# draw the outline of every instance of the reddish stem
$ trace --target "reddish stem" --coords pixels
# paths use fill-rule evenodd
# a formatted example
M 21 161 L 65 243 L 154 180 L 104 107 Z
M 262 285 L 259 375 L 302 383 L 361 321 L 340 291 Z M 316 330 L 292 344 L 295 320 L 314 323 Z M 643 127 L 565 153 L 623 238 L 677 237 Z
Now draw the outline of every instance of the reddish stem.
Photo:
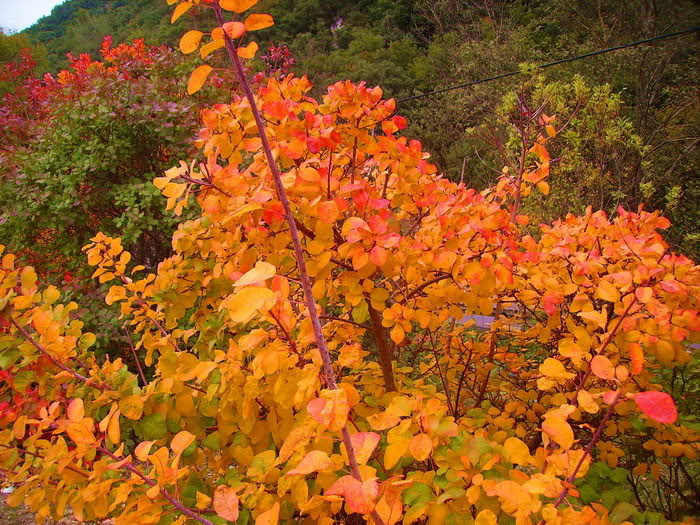
M 49 353 L 43 346 L 35 341 L 25 329 L 21 326 L 9 315 L 8 319 L 13 326 L 20 332 L 22 336 L 36 348 L 40 353 L 48 358 L 55 365 L 59 368 L 67 372 L 77 379 L 85 383 L 86 385 L 91 386 L 103 391 L 107 391 L 111 388 L 106 384 L 97 382 L 92 379 L 82 375 L 66 366 L 51 355 Z
M 272 174 L 277 194 L 284 211 L 285 218 L 288 225 L 296 260 L 300 275 L 300 279 L 314 335 L 322 360 L 326 383 L 330 389 L 337 389 L 336 377 L 332 365 L 330 354 L 322 330 L 321 322 L 317 310 L 317 306 L 313 297 L 312 286 L 306 265 L 298 228 L 283 184 L 281 175 L 273 155 L 267 135 L 265 123 L 261 115 L 251 87 L 233 42 L 225 31 L 224 37 L 228 54 L 249 104 L 259 132 L 262 146 L 269 167 Z M 358 480 L 362 481 L 347 425 L 341 431 L 342 438 L 346 448 L 349 464 L 353 477 Z M 213 7 L 218 24 L 222 27 L 225 22 L 219 1 L 215 0 Z M 376 511 L 372 511 L 371 516 L 377 525 L 385 525 Z
M 215 525 L 212 521 L 208 520 L 184 505 L 164 489 L 160 488 L 160 494 L 176 508 L 185 515 L 205 525 Z M 152 487 L 157 485 L 157 482 L 146 476 L 137 469 L 128 461 L 123 464 L 121 468 L 125 469 L 137 476 L 145 483 Z M 102 453 L 119 462 L 124 459 L 116 456 L 103 447 L 99 447 L 98 450 Z

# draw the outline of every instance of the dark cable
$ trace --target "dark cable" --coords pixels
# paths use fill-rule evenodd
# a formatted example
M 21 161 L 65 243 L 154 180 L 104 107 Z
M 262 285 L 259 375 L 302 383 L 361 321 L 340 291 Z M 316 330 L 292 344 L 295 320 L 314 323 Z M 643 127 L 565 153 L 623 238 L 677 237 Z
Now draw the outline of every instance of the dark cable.
M 700 26 L 696 26 L 691 28 L 654 37 L 636 41 L 572 57 L 561 59 L 536 66 L 537 69 L 543 69 L 564 63 L 571 62 L 594 56 L 603 54 L 618 50 L 679 36 L 700 30 Z M 521 74 L 521 71 L 514 71 L 478 80 L 452 86 L 428 92 L 402 98 L 397 100 L 398 103 L 430 96 L 468 87 Z

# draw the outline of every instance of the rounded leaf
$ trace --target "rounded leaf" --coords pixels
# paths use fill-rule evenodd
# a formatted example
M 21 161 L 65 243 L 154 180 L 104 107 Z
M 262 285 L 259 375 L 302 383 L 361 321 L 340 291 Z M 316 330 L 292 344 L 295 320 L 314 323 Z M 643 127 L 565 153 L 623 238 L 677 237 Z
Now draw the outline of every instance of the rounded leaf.
M 259 0 L 220 0 L 220 4 L 221 8 L 226 10 L 233 11 L 237 13 L 242 13 L 249 9 L 253 6 L 258 3 Z
M 237 50 L 237 54 L 242 58 L 246 59 L 250 59 L 254 58 L 259 48 L 258 44 L 255 42 L 250 42 L 247 46 L 243 47 L 239 47 Z
M 607 380 L 611 380 L 615 378 L 615 368 L 611 362 L 607 357 L 601 355 L 597 355 L 593 357 L 590 363 L 591 370 L 593 374 L 602 379 Z
M 239 516 L 239 499 L 234 488 L 226 485 L 219 485 L 214 492 L 213 505 L 214 510 L 219 517 L 231 521 L 236 521 Z
M 412 438 L 409 444 L 409 450 L 412 456 L 418 461 L 424 461 L 429 457 L 433 449 L 433 443 L 431 437 L 424 433 L 420 433 Z
M 192 30 L 184 34 L 180 40 L 179 47 L 182 53 L 187 54 L 194 52 L 198 48 L 204 33 L 200 32 L 202 31 Z
M 250 14 L 246 19 L 244 23 L 245 25 L 245 29 L 249 31 L 254 31 L 263 29 L 274 25 L 274 20 L 272 16 L 268 14 Z
M 202 65 L 195 69 L 192 74 L 189 80 L 187 90 L 189 94 L 193 94 L 200 90 L 204 85 L 209 75 L 213 69 L 210 65 Z
M 664 392 L 657 392 L 651 391 L 649 392 L 642 392 L 635 395 L 634 400 L 642 412 L 655 421 L 662 423 L 674 423 L 678 417 L 676 406 L 671 396 Z

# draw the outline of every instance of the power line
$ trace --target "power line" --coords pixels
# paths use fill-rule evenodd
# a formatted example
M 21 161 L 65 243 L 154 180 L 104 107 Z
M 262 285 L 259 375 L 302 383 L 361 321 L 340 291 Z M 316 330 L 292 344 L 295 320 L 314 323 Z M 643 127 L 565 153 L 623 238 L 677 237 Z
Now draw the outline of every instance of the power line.
M 542 69 L 558 65 L 564 63 L 571 62 L 627 48 L 687 34 L 700 30 L 700 26 L 696 26 L 691 28 L 654 37 L 627 43 L 621 45 L 600 50 L 572 57 L 561 59 L 543 64 L 538 65 L 536 69 Z M 428 92 L 418 94 L 402 98 L 397 100 L 398 104 L 404 102 L 447 92 L 497 80 L 522 74 L 522 71 L 513 71 L 482 79 L 468 82 Z

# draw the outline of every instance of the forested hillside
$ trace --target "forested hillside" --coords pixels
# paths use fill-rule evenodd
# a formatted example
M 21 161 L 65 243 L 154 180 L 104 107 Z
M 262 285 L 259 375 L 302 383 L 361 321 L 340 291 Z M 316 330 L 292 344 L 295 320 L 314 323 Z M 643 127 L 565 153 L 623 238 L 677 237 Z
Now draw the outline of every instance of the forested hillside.
M 698 525 L 700 513 L 700 1 L 689 0 L 68 0 L 21 34 L 0 33 L 0 485 L 14 485 L 7 505 L 29 507 L 39 523 L 71 514 L 79 521 L 114 519 L 115 525 L 322 525 L 370 523 L 376 525 Z
M 538 74 L 498 81 L 405 103 L 400 111 L 409 118 L 411 134 L 421 139 L 441 167 L 454 178 L 461 177 L 480 188 L 488 184 L 506 159 L 493 157 L 498 150 L 488 146 L 489 141 L 506 142 L 505 129 L 517 107 L 548 104 L 547 111 L 573 119 L 561 144 L 563 162 L 558 166 L 553 186 L 557 194 L 566 195 L 566 203 L 550 202 L 541 211 L 543 218 L 553 218 L 567 211 L 580 211 L 590 204 L 612 211 L 619 205 L 663 209 L 674 221 L 672 241 L 697 257 L 700 253 L 698 168 L 700 48 L 698 33 L 559 66 Z M 540 64 L 700 25 L 698 3 L 691 0 L 631 3 L 614 0 L 577 1 L 549 0 L 545 1 L 365 0 L 360 2 L 341 0 L 264 0 L 260 5 L 275 17 L 276 24 L 265 36 L 261 47 L 288 45 L 292 57 L 287 70 L 308 76 L 319 87 L 344 78 L 381 86 L 389 96 L 404 97 L 518 69 L 524 64 Z M 175 45 L 184 27 L 207 25 L 206 14 L 196 13 L 169 25 L 167 4 L 148 0 L 69 0 L 23 33 L 47 47 L 49 69 L 55 70 L 66 65 L 65 52 L 88 52 L 96 56 L 103 37 L 112 34 L 115 44 L 145 37 L 146 43 Z M 481 160 L 464 162 L 478 154 Z

